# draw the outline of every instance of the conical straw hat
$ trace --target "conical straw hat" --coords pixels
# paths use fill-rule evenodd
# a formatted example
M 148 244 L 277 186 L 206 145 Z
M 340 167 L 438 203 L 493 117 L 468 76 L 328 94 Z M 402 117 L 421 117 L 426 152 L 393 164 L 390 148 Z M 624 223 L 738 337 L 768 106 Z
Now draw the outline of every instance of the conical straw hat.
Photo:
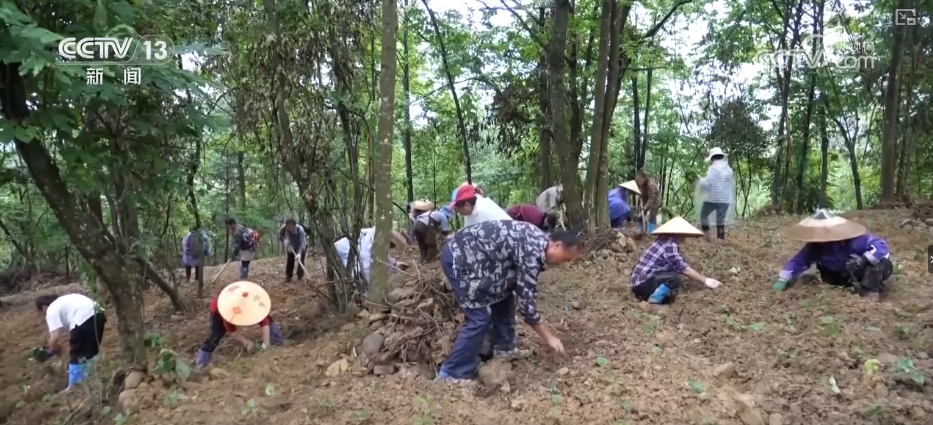
M 404 248 L 408 244 L 408 240 L 403 233 L 397 230 L 393 230 L 391 236 L 391 241 L 394 243 L 396 247 L 400 248 Z
M 433 210 L 435 205 L 431 202 L 427 200 L 421 199 L 423 200 L 418 200 L 414 201 L 410 204 L 410 208 L 413 210 L 426 211 Z
M 868 233 L 868 228 L 861 224 L 836 215 L 829 211 L 824 209 L 820 209 L 812 216 L 785 230 L 785 235 L 790 238 L 804 242 L 831 242 L 851 239 Z
M 225 321 L 237 326 L 251 326 L 259 323 L 268 316 L 271 310 L 271 301 L 266 291 L 257 284 L 247 281 L 238 281 L 226 286 L 217 297 L 217 303 L 218 311 Z
M 620 184 L 619 186 L 631 191 L 637 194 L 640 194 L 640 190 L 637 185 L 637 183 L 633 180 Z
M 660 226 L 651 233 L 653 235 L 670 235 L 693 236 L 704 236 L 703 232 L 697 229 L 684 219 L 679 216 L 673 218 L 664 224 Z

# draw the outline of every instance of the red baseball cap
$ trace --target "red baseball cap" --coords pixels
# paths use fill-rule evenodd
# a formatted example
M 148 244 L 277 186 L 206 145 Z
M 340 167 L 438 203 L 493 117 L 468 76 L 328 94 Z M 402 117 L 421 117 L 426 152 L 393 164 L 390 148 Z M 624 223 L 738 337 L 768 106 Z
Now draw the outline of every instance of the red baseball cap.
M 468 185 L 463 185 L 457 189 L 456 195 L 454 199 L 450 204 L 450 208 L 453 209 L 458 202 L 477 197 L 476 188 L 471 185 L 467 184 Z

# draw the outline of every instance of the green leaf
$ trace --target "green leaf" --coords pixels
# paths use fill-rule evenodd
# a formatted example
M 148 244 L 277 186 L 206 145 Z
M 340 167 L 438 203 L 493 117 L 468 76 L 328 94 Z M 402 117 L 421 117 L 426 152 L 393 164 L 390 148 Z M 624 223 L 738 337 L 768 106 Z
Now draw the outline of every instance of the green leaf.
M 275 393 L 275 389 L 273 385 L 273 384 L 270 383 L 266 385 L 265 390 L 265 394 L 268 396 L 273 396 Z
M 705 393 L 706 389 L 700 381 L 696 379 L 691 379 L 686 382 L 686 386 L 690 389 L 696 394 L 700 395 Z
M 175 371 L 179 378 L 181 378 L 184 382 L 190 378 L 192 372 L 190 367 L 184 362 L 177 359 L 175 361 Z
M 600 357 L 597 357 L 595 361 L 598 366 L 603 367 L 607 366 L 609 364 L 609 360 L 604 357 Z
M 35 127 L 25 127 L 17 126 L 14 131 L 15 137 L 19 140 L 23 142 L 30 142 L 36 139 L 38 131 Z
M 31 39 L 43 45 L 57 41 L 63 38 L 61 35 L 33 25 L 28 26 L 22 27 L 18 34 L 19 37 Z
M 748 326 L 749 329 L 756 332 L 760 332 L 763 331 L 764 327 L 764 323 L 759 322 Z
M 18 409 L 22 408 L 23 407 L 28 403 L 24 402 L 26 401 L 20 400 L 15 404 L 15 408 Z

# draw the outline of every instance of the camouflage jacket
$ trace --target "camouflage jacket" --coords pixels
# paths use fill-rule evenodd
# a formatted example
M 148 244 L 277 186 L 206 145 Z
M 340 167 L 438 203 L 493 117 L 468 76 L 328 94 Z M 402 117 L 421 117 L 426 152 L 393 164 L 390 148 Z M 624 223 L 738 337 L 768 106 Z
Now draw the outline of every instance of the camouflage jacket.
M 453 259 L 454 284 L 459 285 L 461 296 L 458 300 L 464 308 L 483 308 L 506 299 L 513 291 L 517 296 L 520 310 L 526 322 L 532 325 L 542 321 L 536 306 L 537 279 L 545 264 L 545 254 L 548 244 L 548 236 L 533 224 L 517 221 L 488 221 L 473 226 L 467 227 L 456 233 L 448 243 Z

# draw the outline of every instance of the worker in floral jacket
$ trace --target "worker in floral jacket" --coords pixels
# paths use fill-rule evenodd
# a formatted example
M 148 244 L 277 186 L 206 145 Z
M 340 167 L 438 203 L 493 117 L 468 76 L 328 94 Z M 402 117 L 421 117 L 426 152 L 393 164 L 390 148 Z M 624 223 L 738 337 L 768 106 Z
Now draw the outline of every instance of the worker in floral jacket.
M 464 313 L 464 322 L 450 354 L 441 367 L 437 379 L 450 383 L 471 383 L 476 375 L 485 338 L 490 332 L 494 357 L 508 359 L 524 358 L 530 355 L 530 351 L 518 349 L 514 322 L 516 303 L 524 319 L 549 347 L 560 353 L 564 352 L 563 344 L 543 322 L 536 303 L 538 276 L 545 264 L 557 265 L 575 259 L 580 255 L 581 240 L 578 232 L 558 231 L 548 235 L 531 223 L 512 220 L 492 220 L 467 227 L 454 234 L 441 252 L 441 266 Z

